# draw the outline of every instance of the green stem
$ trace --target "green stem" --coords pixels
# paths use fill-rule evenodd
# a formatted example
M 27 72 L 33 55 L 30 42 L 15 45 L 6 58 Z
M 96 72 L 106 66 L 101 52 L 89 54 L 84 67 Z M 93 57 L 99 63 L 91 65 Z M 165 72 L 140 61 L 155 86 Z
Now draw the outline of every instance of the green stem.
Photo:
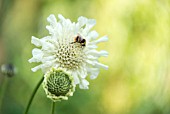
M 24 114 L 27 114 L 31 104 L 36 93 L 42 82 L 44 78 L 43 76 L 36 86 L 30 98 L 26 108 Z
M 0 112 L 1 114 L 2 104 L 3 106 L 2 102 L 3 104 L 3 100 L 5 93 L 5 92 L 7 88 L 8 82 L 8 78 L 4 76 L 3 78 L 2 76 L 2 83 L 0 87 Z
M 54 114 L 55 112 L 55 102 L 52 101 L 52 107 L 51 114 Z

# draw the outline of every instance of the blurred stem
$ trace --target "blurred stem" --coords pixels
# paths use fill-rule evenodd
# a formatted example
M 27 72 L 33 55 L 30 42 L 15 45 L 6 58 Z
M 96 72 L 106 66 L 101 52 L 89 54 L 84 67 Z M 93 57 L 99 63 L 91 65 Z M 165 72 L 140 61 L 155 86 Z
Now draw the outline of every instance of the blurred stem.
M 27 114 L 31 104 L 36 93 L 42 82 L 44 78 L 43 76 L 36 86 L 31 96 L 26 108 L 24 114 Z
M 8 80 L 5 76 L 2 81 L 2 83 L 0 89 L 0 112 L 1 114 L 2 104 L 5 93 L 8 83 Z
M 52 107 L 51 114 L 54 114 L 55 112 L 55 102 L 52 101 Z

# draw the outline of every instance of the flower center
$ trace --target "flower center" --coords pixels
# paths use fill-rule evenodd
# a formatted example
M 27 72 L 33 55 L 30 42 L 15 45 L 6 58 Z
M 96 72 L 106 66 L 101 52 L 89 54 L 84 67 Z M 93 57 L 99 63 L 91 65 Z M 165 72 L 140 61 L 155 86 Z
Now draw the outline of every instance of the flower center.
M 56 53 L 57 58 L 59 58 L 60 67 L 63 68 L 65 68 L 73 70 L 78 68 L 83 62 L 85 57 L 85 53 L 83 51 L 84 47 L 82 47 L 80 43 L 72 43 L 74 44 L 69 43 L 67 44 L 60 44 Z

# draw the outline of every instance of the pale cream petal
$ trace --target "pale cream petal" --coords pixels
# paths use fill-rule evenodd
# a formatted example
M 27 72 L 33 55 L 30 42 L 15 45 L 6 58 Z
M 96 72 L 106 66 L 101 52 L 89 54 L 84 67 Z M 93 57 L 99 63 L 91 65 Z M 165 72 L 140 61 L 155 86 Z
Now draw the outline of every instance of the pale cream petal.
M 96 67 L 101 68 L 108 70 L 108 66 L 98 62 L 96 62 L 95 65 Z
M 89 89 L 88 84 L 89 86 L 89 82 L 85 79 L 81 79 L 81 81 L 79 85 L 80 89 Z
M 31 42 L 31 43 L 38 47 L 41 46 L 42 46 L 42 44 L 39 38 L 37 38 L 33 36 L 32 35 Z

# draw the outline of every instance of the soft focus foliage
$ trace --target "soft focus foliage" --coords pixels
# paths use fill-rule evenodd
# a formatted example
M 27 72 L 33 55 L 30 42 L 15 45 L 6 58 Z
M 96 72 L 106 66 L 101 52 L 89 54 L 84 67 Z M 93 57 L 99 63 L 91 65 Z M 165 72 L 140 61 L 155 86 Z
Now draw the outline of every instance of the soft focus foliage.
M 4 63 L 12 63 L 18 68 L 18 73 L 13 78 L 4 77 L 1 73 L 0 78 L 0 114 L 21 114 L 25 107 L 36 84 L 40 79 L 42 75 L 41 71 L 34 73 L 30 70 L 36 64 L 29 64 L 27 59 L 31 58 L 31 51 L 34 46 L 30 43 L 32 34 L 33 36 L 42 37 L 49 34 L 45 27 L 47 23 L 46 18 L 51 14 L 63 14 L 66 18 L 70 18 L 73 22 L 80 16 L 84 16 L 96 19 L 97 25 L 93 28 L 102 36 L 107 34 L 109 38 L 108 42 L 99 45 L 99 49 L 103 49 L 109 51 L 109 56 L 106 58 L 101 58 L 100 61 L 110 66 L 108 71 L 102 70 L 97 79 L 90 81 L 90 90 L 81 90 L 77 87 L 73 96 L 67 101 L 58 102 L 56 108 L 56 113 L 59 114 L 136 114 L 170 114 L 170 82 L 170 29 L 170 0 L 12 0 L 0 0 L 0 66 Z M 45 93 L 41 87 L 38 92 L 29 111 L 30 114 L 50 114 L 51 102 L 48 98 L 47 100 Z

